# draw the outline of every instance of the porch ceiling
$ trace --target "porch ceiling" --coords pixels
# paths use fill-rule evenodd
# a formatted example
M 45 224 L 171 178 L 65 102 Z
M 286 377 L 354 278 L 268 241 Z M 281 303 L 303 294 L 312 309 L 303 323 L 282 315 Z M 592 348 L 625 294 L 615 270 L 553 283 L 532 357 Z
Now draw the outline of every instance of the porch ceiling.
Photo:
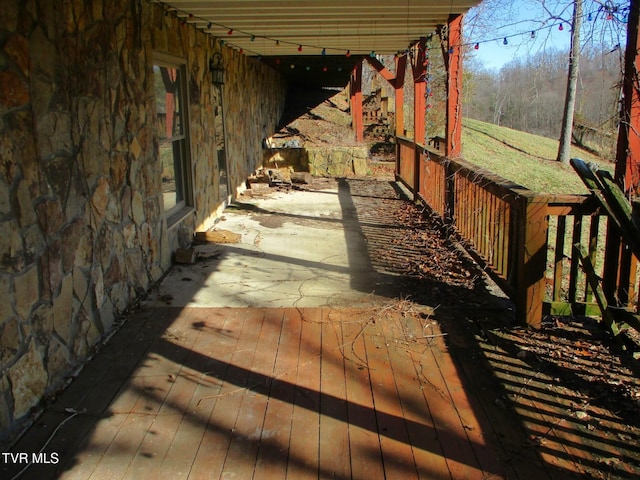
M 441 0 L 394 2 L 387 0 L 172 0 L 163 3 L 170 10 L 174 10 L 177 16 L 223 40 L 228 45 L 242 51 L 245 55 L 258 56 L 297 81 L 307 80 L 327 86 L 344 85 L 348 79 L 350 68 L 358 59 L 373 52 L 377 54 L 392 54 L 405 50 L 415 41 L 434 32 L 437 26 L 446 24 L 450 15 L 463 14 L 472 7 L 479 4 L 481 0 Z

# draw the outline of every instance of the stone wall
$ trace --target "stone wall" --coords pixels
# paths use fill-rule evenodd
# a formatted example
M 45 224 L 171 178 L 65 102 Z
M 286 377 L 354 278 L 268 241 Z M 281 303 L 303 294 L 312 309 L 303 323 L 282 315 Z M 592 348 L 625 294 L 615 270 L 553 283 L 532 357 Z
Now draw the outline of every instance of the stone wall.
M 284 104 L 285 84 L 272 70 L 225 47 L 211 37 L 165 13 L 160 5 L 136 0 L 71 0 L 63 3 L 44 0 L 3 0 L 0 10 L 0 234 L 0 430 L 5 438 L 47 393 L 57 388 L 65 377 L 113 327 L 115 320 L 170 268 L 172 251 L 190 242 L 195 229 L 211 227 L 223 199 L 218 198 L 217 158 L 211 135 L 212 122 L 211 89 L 208 60 L 216 49 L 223 53 L 228 74 L 224 92 L 228 127 L 227 148 L 232 189 L 241 188 L 247 175 L 261 163 L 261 140 L 274 130 Z M 186 59 L 189 90 L 191 147 L 195 196 L 193 212 L 176 225 L 168 225 L 163 213 L 158 142 L 154 128 L 155 108 L 152 66 L 156 50 Z
M 263 167 L 274 168 L 290 167 L 295 171 L 301 171 L 310 172 L 313 176 L 336 177 L 363 176 L 367 174 L 367 161 L 369 154 L 367 147 L 353 147 L 345 146 L 323 147 L 307 146 L 303 148 L 287 148 L 265 149 L 263 153 Z

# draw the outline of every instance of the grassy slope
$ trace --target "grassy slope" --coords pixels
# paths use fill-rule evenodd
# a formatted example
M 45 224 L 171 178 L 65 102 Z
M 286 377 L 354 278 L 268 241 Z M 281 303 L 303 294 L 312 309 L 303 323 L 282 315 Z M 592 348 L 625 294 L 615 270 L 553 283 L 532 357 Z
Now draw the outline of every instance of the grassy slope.
M 471 119 L 465 119 L 463 134 L 463 156 L 465 160 L 537 192 L 546 193 L 586 193 L 586 188 L 570 166 L 561 164 L 555 161 L 558 147 L 558 141 Z M 602 159 L 576 147 L 572 147 L 571 156 L 580 158 L 584 160 L 604 164 L 602 168 L 613 169 L 613 164 L 605 163 Z

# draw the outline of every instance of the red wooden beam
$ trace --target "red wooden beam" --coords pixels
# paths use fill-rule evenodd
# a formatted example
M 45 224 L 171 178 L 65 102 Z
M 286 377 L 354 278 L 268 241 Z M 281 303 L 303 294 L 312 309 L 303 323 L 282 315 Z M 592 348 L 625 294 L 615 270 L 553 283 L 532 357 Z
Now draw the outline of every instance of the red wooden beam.
M 638 69 L 640 65 L 640 58 L 638 51 L 640 44 L 640 0 L 631 0 L 627 28 L 627 44 L 625 54 L 625 65 L 623 81 L 623 98 L 621 111 L 616 154 L 615 178 L 627 195 L 636 196 L 640 195 L 640 95 L 638 83 Z M 619 287 L 620 262 L 622 251 L 622 247 L 619 234 L 613 226 L 612 222 L 608 222 L 602 287 L 607 301 L 613 303 L 621 296 L 616 292 Z
M 450 15 L 448 23 L 447 50 L 445 53 L 445 63 L 447 70 L 447 82 L 446 129 L 445 133 L 446 143 L 445 153 L 447 157 L 452 158 L 460 157 L 462 152 L 462 108 L 461 104 L 462 86 L 462 58 L 460 45 L 462 44 L 462 15 Z
M 638 50 L 640 43 L 640 30 L 639 26 L 640 12 L 640 0 L 631 0 L 627 32 L 627 43 L 625 55 L 625 65 L 623 83 L 623 102 L 619 129 L 616 160 L 615 177 L 623 187 L 625 193 L 635 196 L 640 196 L 640 99 L 638 71 L 640 67 L 640 54 Z
M 350 97 L 352 121 L 353 129 L 354 129 L 357 142 L 362 142 L 364 138 L 363 116 L 362 95 L 362 63 L 360 60 L 354 67 L 351 74 L 350 87 Z
M 396 76 L 390 71 L 375 57 L 367 56 L 365 58 L 370 65 L 394 88 L 396 84 Z
M 396 57 L 395 63 L 396 67 L 395 90 L 395 132 L 396 136 L 404 136 L 404 86 L 405 74 L 407 59 L 406 55 Z
M 414 142 L 421 145 L 425 143 L 425 125 L 426 103 L 425 97 L 426 87 L 426 65 L 425 58 L 426 38 L 422 37 L 414 50 L 414 56 L 412 64 L 413 79 L 414 85 Z

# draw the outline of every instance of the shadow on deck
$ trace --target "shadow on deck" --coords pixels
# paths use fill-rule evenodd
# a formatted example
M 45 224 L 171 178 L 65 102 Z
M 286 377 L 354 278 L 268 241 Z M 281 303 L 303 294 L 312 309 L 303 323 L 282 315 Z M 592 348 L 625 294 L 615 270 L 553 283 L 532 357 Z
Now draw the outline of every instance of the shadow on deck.
M 437 222 L 425 218 L 388 183 L 344 179 L 325 188 L 236 205 L 226 213 L 225 228 L 244 229 L 242 244 L 211 246 L 196 265 L 176 268 L 154 294 L 172 304 L 154 298 L 139 308 L 13 448 L 12 453 L 44 453 L 22 473 L 23 478 L 133 479 L 148 478 L 336 478 L 340 479 L 417 478 L 599 478 L 629 478 L 638 472 L 639 437 L 626 428 L 633 416 L 603 416 L 595 426 L 576 412 L 588 410 L 581 393 L 524 355 L 517 336 L 502 335 L 511 315 L 507 303 L 487 291 L 482 272 L 439 234 Z M 3 479 L 17 475 L 27 466 L 3 456 Z M 313 205 L 305 205 L 306 193 L 312 194 Z M 486 321 L 501 327 L 485 329 Z

